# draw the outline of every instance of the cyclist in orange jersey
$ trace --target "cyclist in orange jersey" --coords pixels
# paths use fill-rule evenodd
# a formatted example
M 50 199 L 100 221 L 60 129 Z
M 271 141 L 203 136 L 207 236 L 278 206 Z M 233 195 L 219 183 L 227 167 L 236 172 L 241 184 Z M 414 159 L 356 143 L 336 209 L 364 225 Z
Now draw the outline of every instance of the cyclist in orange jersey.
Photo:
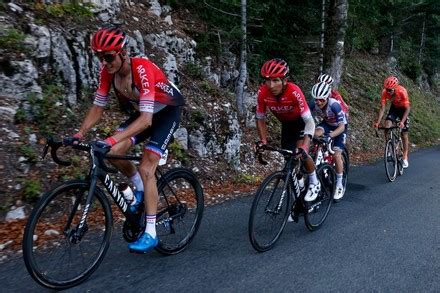
M 385 79 L 381 97 L 381 107 L 379 111 L 377 119 L 374 123 L 373 127 L 378 128 L 379 125 L 385 111 L 387 99 L 391 101 L 391 106 L 385 120 L 385 127 L 391 127 L 398 117 L 400 120 L 398 126 L 402 129 L 403 151 L 403 168 L 408 168 L 409 164 L 408 161 L 409 139 L 408 135 L 410 120 L 409 116 L 410 110 L 410 103 L 407 91 L 403 86 L 399 85 L 398 79 L 394 76 L 390 76 Z

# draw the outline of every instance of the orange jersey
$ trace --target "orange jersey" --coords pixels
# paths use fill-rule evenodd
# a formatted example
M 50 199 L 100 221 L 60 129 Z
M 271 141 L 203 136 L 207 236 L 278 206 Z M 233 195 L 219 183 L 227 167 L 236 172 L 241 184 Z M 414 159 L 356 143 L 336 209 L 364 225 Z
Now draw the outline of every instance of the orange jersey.
M 391 101 L 393 106 L 397 108 L 408 108 L 410 105 L 408 94 L 405 88 L 399 85 L 395 88 L 395 90 L 393 94 L 386 93 L 388 92 L 384 89 L 383 89 L 381 97 L 381 105 L 383 106 L 385 105 L 387 100 Z

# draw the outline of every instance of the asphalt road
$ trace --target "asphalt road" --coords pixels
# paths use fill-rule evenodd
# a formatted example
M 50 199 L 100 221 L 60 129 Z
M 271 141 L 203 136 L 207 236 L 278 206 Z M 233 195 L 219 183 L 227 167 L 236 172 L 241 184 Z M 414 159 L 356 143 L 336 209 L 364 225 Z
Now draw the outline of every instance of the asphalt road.
M 129 254 L 119 228 L 115 229 L 111 246 L 101 266 L 85 283 L 68 291 L 73 292 L 132 291 L 155 292 L 221 292 L 342 291 L 346 292 L 361 291 L 406 292 L 423 291 L 440 292 L 440 146 L 413 153 L 410 158 L 410 168 L 392 184 L 387 181 L 382 161 L 371 165 L 351 168 L 348 189 L 342 202 L 334 205 L 324 226 L 315 232 L 308 232 L 301 218 L 299 223 L 288 223 L 276 246 L 268 252 L 258 253 L 253 250 L 247 235 L 247 225 L 252 196 L 244 197 L 218 206 L 206 208 L 203 222 L 198 234 L 188 249 L 178 255 L 165 257 L 154 251 L 145 255 Z M 17 257 L 0 266 L 0 292 L 16 292 L 45 291 L 27 275 L 21 258 Z

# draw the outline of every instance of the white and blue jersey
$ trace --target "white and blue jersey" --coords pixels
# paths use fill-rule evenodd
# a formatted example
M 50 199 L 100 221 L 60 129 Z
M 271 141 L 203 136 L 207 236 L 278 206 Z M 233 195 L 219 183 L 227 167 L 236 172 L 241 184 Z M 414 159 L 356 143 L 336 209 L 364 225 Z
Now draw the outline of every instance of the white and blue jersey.
M 332 98 L 328 98 L 328 103 L 325 109 L 321 109 L 317 107 L 313 102 L 310 109 L 315 112 L 317 117 L 318 117 L 322 118 L 324 122 L 331 126 L 337 127 L 338 125 L 342 124 L 346 125 L 347 124 L 347 120 L 346 115 L 338 101 Z

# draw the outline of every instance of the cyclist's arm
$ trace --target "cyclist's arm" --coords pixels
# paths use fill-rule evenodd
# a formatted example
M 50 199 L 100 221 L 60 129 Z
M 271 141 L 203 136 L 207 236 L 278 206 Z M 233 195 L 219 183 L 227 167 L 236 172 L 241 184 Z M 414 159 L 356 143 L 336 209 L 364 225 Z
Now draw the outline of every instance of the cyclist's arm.
M 337 137 L 339 135 L 344 132 L 346 120 L 344 112 L 343 112 L 341 104 L 337 103 L 333 103 L 330 107 L 333 112 L 336 116 L 337 124 L 338 122 L 338 127 L 330 133 L 329 134 L 330 137 L 333 138 Z
M 337 128 L 328 134 L 332 138 L 334 138 L 343 133 L 345 129 L 345 124 L 341 123 L 342 124 L 339 124 Z
M 410 107 L 409 104 L 406 108 L 401 120 L 402 123 L 406 123 L 405 122 L 408 117 L 410 111 Z
M 121 141 L 134 136 L 140 133 L 151 126 L 152 124 L 153 113 L 151 112 L 140 112 L 140 116 L 134 121 L 124 130 L 113 135 L 112 138 L 117 142 Z
M 103 107 L 95 105 L 92 105 L 92 106 L 89 111 L 82 123 L 82 124 L 78 133 L 82 136 L 83 136 L 101 119 L 104 109 Z
M 257 119 L 256 122 L 258 133 L 260 141 L 264 143 L 265 144 L 267 144 L 268 136 L 267 127 L 265 119 Z
M 379 125 L 382 119 L 383 115 L 385 111 L 386 105 L 384 104 L 382 104 L 380 110 L 379 110 L 377 119 L 376 124 Z

